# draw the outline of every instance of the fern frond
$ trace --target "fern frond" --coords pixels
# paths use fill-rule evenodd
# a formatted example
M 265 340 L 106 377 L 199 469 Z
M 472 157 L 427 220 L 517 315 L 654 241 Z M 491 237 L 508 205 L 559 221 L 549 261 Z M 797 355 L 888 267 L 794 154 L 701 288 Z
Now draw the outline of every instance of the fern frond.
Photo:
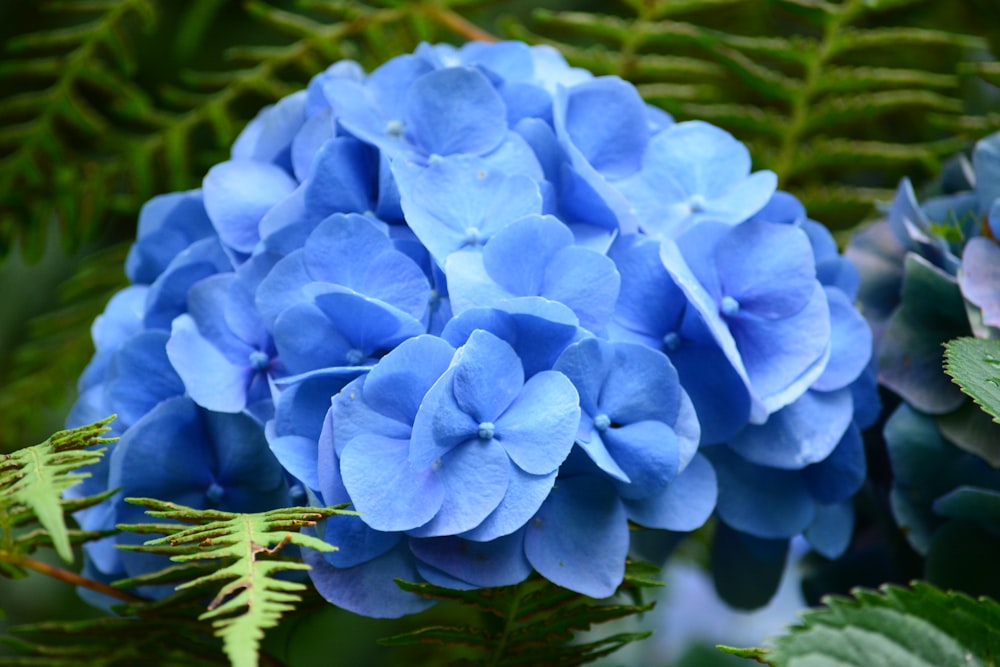
M 16 37 L 8 42 L 7 49 L 22 58 L 6 64 L 3 74 L 34 78 L 36 91 L 9 95 L 0 102 L 0 119 L 5 121 L 5 131 L 0 137 L 0 257 L 19 239 L 29 254 L 37 253 L 44 244 L 46 225 L 38 223 L 54 216 L 69 220 L 80 210 L 76 188 L 61 192 L 51 186 L 47 173 L 58 178 L 86 178 L 85 164 L 69 159 L 75 143 L 93 144 L 98 138 L 106 150 L 121 149 L 120 133 L 109 130 L 122 120 L 113 108 L 96 107 L 93 87 L 114 92 L 133 116 L 149 109 L 149 99 L 130 79 L 134 67 L 127 42 L 122 36 L 130 31 L 129 24 L 138 20 L 147 31 L 155 25 L 155 8 L 152 0 L 127 0 L 111 3 L 57 3 L 48 8 L 58 11 L 72 9 L 86 20 L 79 24 Z M 63 229 L 75 239 L 77 227 Z M 99 198 L 94 201 L 99 216 L 102 205 Z
M 701 119 L 723 126 L 752 147 L 756 167 L 777 171 L 783 187 L 800 197 L 812 215 L 836 229 L 850 226 L 873 210 L 869 195 L 891 187 L 902 174 L 935 173 L 943 160 L 992 127 L 983 118 L 964 115 L 960 74 L 974 70 L 990 77 L 991 65 L 957 67 L 956 62 L 987 49 L 987 41 L 975 34 L 979 28 L 946 21 L 900 24 L 900 10 L 918 0 L 777 0 L 778 11 L 762 12 L 754 0 L 723 2 L 700 0 L 639 2 L 630 0 L 631 16 L 539 9 L 532 14 L 534 31 L 512 20 L 504 26 L 510 36 L 551 45 L 563 51 L 571 62 L 634 81 L 643 97 L 672 113 L 678 120 Z M 685 72 L 654 66 L 668 56 L 685 62 Z M 786 12 L 806 21 L 808 28 L 790 34 Z M 885 180 L 860 186 L 862 173 L 866 182 L 877 174 Z
M 177 590 L 216 591 L 207 611 L 199 616 L 200 620 L 212 620 L 212 625 L 234 667 L 255 666 L 263 631 L 276 625 L 283 614 L 294 609 L 307 586 L 299 581 L 279 578 L 278 574 L 308 570 L 309 566 L 297 560 L 272 558 L 288 545 L 333 552 L 336 548 L 317 538 L 297 532 L 300 528 L 312 526 L 321 519 L 339 514 L 355 514 L 338 508 L 283 508 L 255 514 L 237 514 L 212 510 L 197 510 L 152 499 L 130 498 L 128 502 L 146 507 L 148 514 L 156 518 L 184 523 L 118 526 L 123 530 L 140 533 L 163 532 L 164 536 L 127 549 L 167 556 L 177 563 L 186 564 L 198 561 L 221 561 L 223 565 L 179 585 Z M 162 582 L 162 572 L 152 575 Z M 134 585 L 140 580 L 129 580 L 125 585 Z M 148 583 L 148 576 L 140 583 Z
M 81 482 L 90 474 L 76 471 L 79 467 L 97 463 L 105 450 L 99 446 L 115 441 L 101 436 L 111 429 L 107 426 L 114 416 L 93 424 L 56 433 L 44 442 L 0 457 L 0 527 L 4 550 L 12 552 L 35 545 L 43 539 L 38 534 L 29 534 L 26 545 L 20 545 L 13 533 L 15 527 L 26 523 L 34 517 L 39 522 L 59 555 L 66 563 L 73 560 L 72 543 L 86 537 L 86 534 L 71 532 L 65 522 L 66 505 L 62 499 L 63 492 Z M 72 503 L 68 506 L 79 510 L 81 503 Z
M 0 636 L 0 643 L 8 646 L 17 654 L 11 657 L 0 656 L 0 667 L 36 665 L 50 667 L 131 667 L 135 665 L 155 665 L 159 667 L 226 667 L 229 662 L 210 638 L 200 636 L 190 625 L 173 616 L 158 618 L 147 615 L 139 618 L 104 618 L 75 622 L 52 622 L 10 627 L 10 636 Z
M 425 583 L 418 584 L 397 580 L 397 585 L 403 590 L 427 597 L 455 602 L 480 612 L 484 616 L 482 624 L 458 627 L 429 627 L 379 640 L 381 645 L 398 647 L 419 644 L 445 644 L 466 646 L 482 658 L 469 663 L 494 666 L 507 665 L 580 665 L 609 654 L 629 643 L 646 638 L 651 632 L 621 633 L 589 641 L 570 644 L 577 633 L 586 631 L 595 625 L 643 613 L 652 609 L 655 603 L 641 603 L 641 590 L 661 585 L 649 578 L 651 566 L 639 563 L 628 563 L 625 578 L 617 593 L 637 597 L 630 603 L 597 601 L 555 585 L 536 574 L 517 586 L 470 590 L 456 590 Z

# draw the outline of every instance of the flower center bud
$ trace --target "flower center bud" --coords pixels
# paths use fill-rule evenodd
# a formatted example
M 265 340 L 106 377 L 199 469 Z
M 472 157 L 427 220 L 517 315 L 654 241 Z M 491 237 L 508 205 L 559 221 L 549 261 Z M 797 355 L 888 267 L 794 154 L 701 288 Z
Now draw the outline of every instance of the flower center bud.
M 736 299 L 730 296 L 726 296 L 721 299 L 720 309 L 723 315 L 731 317 L 738 313 L 740 309 L 740 304 Z
M 252 351 L 249 356 L 249 361 L 252 368 L 256 371 L 262 371 L 266 369 L 270 361 L 269 357 L 266 353 L 259 351 Z
M 676 351 L 681 346 L 682 342 L 680 335 L 675 332 L 668 332 L 663 338 L 663 344 L 666 351 L 671 352 Z
M 699 194 L 693 194 L 689 200 L 689 206 L 692 212 L 695 213 L 703 212 L 705 210 L 707 203 L 704 197 Z
M 348 351 L 345 356 L 348 365 L 353 366 L 359 365 L 365 356 L 363 352 L 357 348 L 353 348 Z
M 607 414 L 602 413 L 598 415 L 593 418 L 593 424 L 596 429 L 601 432 L 605 431 L 609 428 L 611 424 L 611 420 Z
M 216 482 L 213 481 L 206 491 L 205 494 L 207 500 L 210 505 L 218 505 L 225 494 L 223 487 Z
M 467 227 L 465 233 L 464 246 L 478 246 L 483 244 L 484 240 L 478 227 Z
M 491 422 L 483 422 L 479 424 L 478 431 L 478 438 L 484 441 L 489 441 L 494 437 L 495 429 L 495 425 Z
M 384 131 L 386 135 L 396 138 L 402 137 L 404 126 L 403 121 L 397 120 L 391 120 L 386 123 Z

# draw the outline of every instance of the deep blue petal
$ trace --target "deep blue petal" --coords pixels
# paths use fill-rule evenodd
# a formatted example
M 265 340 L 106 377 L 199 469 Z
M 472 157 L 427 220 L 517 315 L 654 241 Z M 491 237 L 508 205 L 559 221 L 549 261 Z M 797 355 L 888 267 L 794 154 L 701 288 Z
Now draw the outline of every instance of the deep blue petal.
M 532 569 L 524 554 L 524 532 L 516 532 L 510 535 L 487 542 L 475 542 L 455 537 L 445 537 L 410 540 L 410 549 L 418 559 L 452 576 L 476 586 L 489 587 L 516 585 L 531 575 Z

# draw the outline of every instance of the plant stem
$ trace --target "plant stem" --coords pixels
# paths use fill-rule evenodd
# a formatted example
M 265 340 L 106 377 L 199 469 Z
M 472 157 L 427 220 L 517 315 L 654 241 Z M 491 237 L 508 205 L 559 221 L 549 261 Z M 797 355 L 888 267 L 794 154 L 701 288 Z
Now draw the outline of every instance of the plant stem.
M 528 585 L 525 581 L 517 586 L 504 621 L 504 625 L 502 634 L 494 650 L 489 663 L 489 667 L 495 667 L 499 665 L 505 650 L 509 637 L 518 614 L 520 603 L 527 591 Z
M 0 558 L 14 565 L 26 568 L 65 582 L 111 596 L 127 602 L 140 602 L 142 598 L 95 580 L 93 580 L 68 570 L 53 566 L 33 558 L 15 554 L 13 558 L 0 552 Z
M 499 41 L 496 36 L 475 25 L 449 8 L 435 3 L 424 3 L 422 8 L 427 17 L 447 27 L 465 38 L 476 41 L 493 42 Z

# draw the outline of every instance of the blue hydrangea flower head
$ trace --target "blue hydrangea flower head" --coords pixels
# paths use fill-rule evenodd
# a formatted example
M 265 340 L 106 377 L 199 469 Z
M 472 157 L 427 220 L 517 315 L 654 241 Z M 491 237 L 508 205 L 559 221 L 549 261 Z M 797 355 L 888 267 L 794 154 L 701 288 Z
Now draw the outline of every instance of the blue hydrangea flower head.
M 139 518 L 123 496 L 152 495 L 193 505 L 247 512 L 307 501 L 350 505 L 359 515 L 332 518 L 314 531 L 339 551 L 303 554 L 318 592 L 332 603 L 368 616 L 391 617 L 422 611 L 431 603 L 396 587 L 395 578 L 465 589 L 516 584 L 536 572 L 561 586 L 594 597 L 610 597 L 621 583 L 632 540 L 630 524 L 680 534 L 700 528 L 715 511 L 725 529 L 752 541 L 804 534 L 818 551 L 834 554 L 853 527 L 848 502 L 864 469 L 859 428 L 871 421 L 870 333 L 852 307 L 858 281 L 828 233 L 765 171 L 752 172 L 748 150 L 727 132 L 698 120 L 680 123 L 644 102 L 632 84 L 571 67 L 554 49 L 504 41 L 498 44 L 424 45 L 366 74 L 355 62 L 337 63 L 315 77 L 306 88 L 264 109 L 238 137 L 227 160 L 209 169 L 199 190 L 158 196 L 144 207 L 126 269 L 133 284 L 114 298 L 93 329 L 96 355 L 83 376 L 71 426 L 118 412 L 119 442 L 106 465 L 83 487 L 88 494 L 120 485 L 122 493 L 80 516 L 87 529 Z M 990 249 L 973 248 L 961 290 L 994 321 Z M 88 548 L 88 570 L 107 577 L 152 570 L 153 561 L 117 554 L 115 536 Z M 761 478 L 782 486 L 761 490 Z

